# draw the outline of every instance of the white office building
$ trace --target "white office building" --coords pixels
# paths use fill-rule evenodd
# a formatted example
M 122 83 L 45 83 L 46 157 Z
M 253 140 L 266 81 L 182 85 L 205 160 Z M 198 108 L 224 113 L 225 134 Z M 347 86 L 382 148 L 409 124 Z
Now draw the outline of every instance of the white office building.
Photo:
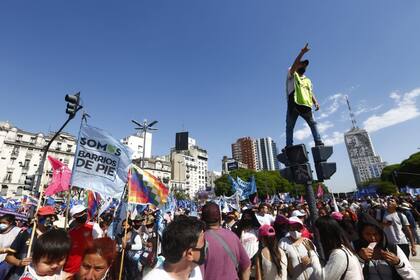
M 344 135 L 345 143 L 348 153 L 354 176 L 355 181 L 357 186 L 360 187 L 365 182 L 371 179 L 378 178 L 381 176 L 382 170 L 387 164 L 381 160 L 380 156 L 376 155 L 369 135 L 366 130 L 354 127 Z
M 125 145 L 130 148 L 134 152 L 132 158 L 134 160 L 139 159 L 143 157 L 143 146 L 145 146 L 145 158 L 151 158 L 152 152 L 152 134 L 148 132 L 146 134 L 146 142 L 144 142 L 144 132 L 140 132 L 135 135 L 128 136 L 121 140 L 121 143 Z
M 264 138 L 260 138 L 255 140 L 256 153 L 257 157 L 257 170 L 266 170 L 270 171 L 279 170 L 279 163 L 277 159 L 277 153 L 278 155 L 276 144 L 272 139 L 271 137 L 268 137 Z
M 186 191 L 192 199 L 200 191 L 206 190 L 208 165 L 208 158 L 207 151 L 197 146 L 195 139 L 189 138 L 188 150 L 181 150 L 177 151 L 174 147 L 171 151 L 172 177 L 172 188 Z
M 41 133 L 34 133 L 22 130 L 14 126 L 8 122 L 0 122 L 0 170 L 1 192 L 1 196 L 13 197 L 28 193 L 29 192 L 23 190 L 26 176 L 36 175 L 42 156 L 42 149 L 55 134 L 50 132 L 47 136 Z M 61 133 L 54 141 L 50 147 L 48 154 L 64 163 L 71 169 L 72 169 L 77 140 L 74 136 L 66 133 Z M 46 161 L 41 181 L 41 185 L 47 185 L 52 175 L 52 169 L 47 159 Z

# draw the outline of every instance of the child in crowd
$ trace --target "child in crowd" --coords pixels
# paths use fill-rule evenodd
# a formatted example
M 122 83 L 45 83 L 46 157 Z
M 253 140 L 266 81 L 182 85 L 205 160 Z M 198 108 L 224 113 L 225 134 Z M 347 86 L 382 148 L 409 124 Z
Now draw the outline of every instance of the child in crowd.
M 35 242 L 33 247 L 32 262 L 28 267 L 27 271 L 22 275 L 21 280 L 30 280 L 34 279 L 41 280 L 56 280 L 63 279 L 63 268 L 71 247 L 71 241 L 66 231 L 62 229 L 51 229 L 39 237 Z

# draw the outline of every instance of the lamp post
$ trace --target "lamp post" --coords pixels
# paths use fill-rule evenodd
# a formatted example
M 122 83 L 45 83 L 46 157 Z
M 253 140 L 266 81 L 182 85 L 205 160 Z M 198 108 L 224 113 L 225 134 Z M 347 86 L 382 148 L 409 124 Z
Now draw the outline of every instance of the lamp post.
M 145 119 L 142 124 L 134 120 L 132 120 L 133 123 L 137 125 L 138 126 L 134 128 L 137 130 L 142 130 L 143 132 L 143 151 L 142 156 L 141 167 L 143 170 L 145 161 L 145 155 L 146 135 L 147 131 L 150 131 L 157 130 L 157 128 L 151 128 L 159 121 L 156 121 L 156 120 L 149 123 Z

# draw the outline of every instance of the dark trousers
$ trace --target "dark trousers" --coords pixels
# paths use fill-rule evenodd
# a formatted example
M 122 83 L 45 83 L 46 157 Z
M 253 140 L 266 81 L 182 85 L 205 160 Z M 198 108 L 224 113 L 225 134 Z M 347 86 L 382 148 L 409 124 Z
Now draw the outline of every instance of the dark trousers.
M 410 248 L 409 244 L 397 244 L 407 257 L 408 260 L 410 256 Z

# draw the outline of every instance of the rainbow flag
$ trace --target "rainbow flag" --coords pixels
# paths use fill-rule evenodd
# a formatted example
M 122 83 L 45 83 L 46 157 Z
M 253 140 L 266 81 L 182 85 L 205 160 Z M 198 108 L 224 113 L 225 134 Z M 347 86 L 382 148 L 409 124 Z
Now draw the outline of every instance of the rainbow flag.
M 92 218 L 94 217 L 98 209 L 100 201 L 101 198 L 99 193 L 96 193 L 92 191 L 88 190 L 87 201 L 87 205 L 89 217 Z
M 153 204 L 157 206 L 166 203 L 169 192 L 169 190 L 166 186 L 150 173 L 137 167 L 133 165 L 129 170 L 128 177 L 128 203 L 143 204 Z

